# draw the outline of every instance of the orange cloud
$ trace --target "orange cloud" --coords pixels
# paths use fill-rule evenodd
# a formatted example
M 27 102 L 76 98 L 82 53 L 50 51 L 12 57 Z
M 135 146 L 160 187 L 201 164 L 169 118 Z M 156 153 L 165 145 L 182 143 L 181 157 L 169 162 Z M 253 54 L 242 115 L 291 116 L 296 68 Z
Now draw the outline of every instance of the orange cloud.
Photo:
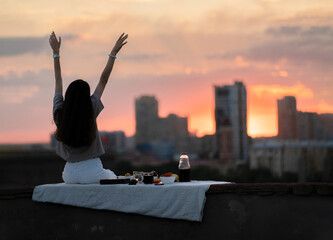
M 280 71 L 279 74 L 281 77 L 288 77 L 288 72 L 286 71 Z
M 305 87 L 304 85 L 299 82 L 292 86 L 270 85 L 257 85 L 249 87 L 250 92 L 258 97 L 262 97 L 279 98 L 289 95 L 294 96 L 298 98 L 302 98 L 311 99 L 314 97 L 313 91 L 309 88 Z

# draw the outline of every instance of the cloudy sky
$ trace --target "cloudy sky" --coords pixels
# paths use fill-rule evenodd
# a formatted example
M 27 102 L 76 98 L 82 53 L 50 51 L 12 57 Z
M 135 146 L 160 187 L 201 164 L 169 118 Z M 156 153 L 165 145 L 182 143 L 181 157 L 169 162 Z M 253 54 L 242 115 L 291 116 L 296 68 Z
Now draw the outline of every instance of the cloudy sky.
M 277 117 L 276 100 L 286 95 L 296 95 L 298 110 L 324 113 L 333 112 L 333 40 L 333 2 L 329 0 L 218 0 L 203 1 L 195 0 L 82 0 L 60 0 L 51 3 L 43 0 L 0 0 L 0 112 L 0 143 L 47 142 L 54 127 L 51 113 L 54 83 L 52 52 L 48 44 L 48 37 L 52 30 L 62 37 L 61 62 L 65 88 L 72 81 L 78 78 L 86 79 L 94 89 L 115 41 L 123 31 L 129 34 L 128 43 L 119 54 L 108 86 L 102 98 L 105 108 L 98 119 L 99 129 L 107 131 L 124 130 L 129 137 L 135 133 L 134 100 L 141 95 L 154 95 L 159 100 L 159 116 L 166 117 L 170 112 L 189 117 L 189 129 L 199 136 L 214 133 L 214 85 L 232 84 L 236 80 L 241 80 L 247 86 L 248 102 L 248 133 L 252 136 L 271 136 L 277 134 Z

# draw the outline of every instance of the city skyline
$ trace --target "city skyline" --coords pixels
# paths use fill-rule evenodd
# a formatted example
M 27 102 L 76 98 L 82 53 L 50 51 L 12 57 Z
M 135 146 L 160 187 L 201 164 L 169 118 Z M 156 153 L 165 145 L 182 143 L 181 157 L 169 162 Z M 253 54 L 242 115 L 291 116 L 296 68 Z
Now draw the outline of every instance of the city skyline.
M 101 0 L 98 5 L 86 0 L 69 2 L 62 0 L 51 6 L 44 1 L 38 0 L 29 3 L 22 0 L 2 1 L 0 27 L 0 110 L 3 114 L 0 123 L 0 143 L 22 143 L 47 142 L 55 126 L 52 122 L 52 98 L 54 90 L 54 80 L 51 50 L 48 44 L 48 37 L 52 30 L 62 37 L 61 62 L 65 89 L 71 81 L 80 78 L 88 81 L 93 92 L 103 68 L 108 54 L 118 36 L 123 32 L 129 33 L 129 41 L 118 57 L 107 88 L 102 98 L 105 108 L 98 119 L 99 129 L 104 131 L 125 130 L 127 137 L 135 133 L 134 99 L 141 95 L 155 95 L 160 103 L 160 117 L 166 117 L 170 112 L 188 118 L 189 130 L 201 136 L 214 133 L 214 85 L 231 85 L 235 79 L 243 81 L 247 88 L 248 98 L 248 132 L 250 136 L 275 136 L 277 132 L 277 99 L 290 94 L 298 99 L 298 111 L 324 113 L 333 112 L 333 99 L 330 94 L 333 90 L 333 69 L 329 66 L 333 59 L 333 27 L 333 2 L 326 0 L 298 0 L 294 1 L 278 0 L 246 0 L 226 1 L 214 0 L 204 3 L 199 1 L 153 0 Z
M 278 137 L 278 114 L 276 114 L 276 119 L 273 121 L 275 121 L 277 126 L 276 131 L 276 133 L 272 135 L 253 135 L 249 134 L 249 129 L 247 132 L 250 137 Z M 0 144 L 12 144 L 19 143 L 17 144 L 24 143 L 22 144 L 27 143 L 27 144 L 32 143 L 45 143 L 49 142 L 49 134 L 51 133 L 52 134 L 53 132 L 48 132 L 48 137 L 45 141 L 35 142 L 19 142 L 21 141 L 15 142 L 1 142 L 0 140 Z M 126 137 L 134 137 L 135 135 L 135 126 L 134 129 L 134 133 L 132 134 L 128 134 L 128 132 L 124 129 L 111 129 L 113 130 L 99 129 L 103 132 L 104 131 L 124 131 L 126 135 Z M 214 122 L 215 120 L 213 115 L 212 119 L 213 123 L 212 122 L 213 126 L 214 129 L 210 132 L 204 132 L 206 133 L 199 135 L 201 134 L 195 135 L 198 137 L 202 137 L 206 135 L 216 134 L 215 133 L 215 127 L 216 127 Z M 175 111 L 172 111 L 168 113 L 165 113 L 165 115 L 158 114 L 158 117 L 165 118 L 169 116 L 169 115 L 176 114 Z M 134 100 L 134 101 L 139 97 L 147 96 L 156 98 L 154 94 L 151 95 L 143 95 L 137 96 Z M 189 129 L 189 133 L 194 134 L 198 133 L 195 131 L 190 131 L 190 127 Z M 214 116 L 214 105 L 213 103 L 212 109 L 213 113 L 212 113 Z M 178 116 L 188 118 L 188 116 L 184 115 L 180 115 Z M 333 111 L 331 112 L 323 112 L 324 114 L 327 113 L 332 113 L 333 115 Z M 278 103 L 279 99 L 276 99 L 276 101 L 275 105 Z M 281 95 L 281 97 L 288 97 L 290 96 Z M 212 86 L 212 88 L 216 88 L 218 86 L 214 85 L 216 86 Z M 321 113 L 319 112 L 308 112 L 311 113 Z M 135 125 L 135 116 L 134 118 L 134 127 Z M 250 120 L 247 120 L 247 126 L 249 121 Z M 231 83 L 229 84 L 225 84 L 228 85 L 232 85 Z M 278 108 L 276 108 L 276 111 L 278 111 Z M 162 112 L 161 110 L 158 111 Z M 246 104 L 249 105 L 249 103 Z

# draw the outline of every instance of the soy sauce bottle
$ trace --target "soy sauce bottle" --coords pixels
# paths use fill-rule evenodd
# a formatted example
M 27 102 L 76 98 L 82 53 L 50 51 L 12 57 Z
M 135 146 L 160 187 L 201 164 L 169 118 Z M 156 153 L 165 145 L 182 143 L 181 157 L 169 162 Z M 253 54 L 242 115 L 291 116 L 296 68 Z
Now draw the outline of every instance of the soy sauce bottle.
M 189 158 L 186 152 L 182 152 L 180 157 L 178 169 L 179 169 L 179 181 L 182 182 L 189 182 L 191 181 L 190 172 L 191 174 L 191 169 L 190 165 Z

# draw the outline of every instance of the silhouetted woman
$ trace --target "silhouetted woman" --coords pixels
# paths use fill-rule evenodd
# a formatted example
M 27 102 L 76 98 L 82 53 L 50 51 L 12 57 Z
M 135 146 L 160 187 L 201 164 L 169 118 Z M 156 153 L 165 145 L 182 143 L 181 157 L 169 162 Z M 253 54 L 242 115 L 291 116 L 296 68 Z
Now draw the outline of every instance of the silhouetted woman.
M 117 176 L 110 170 L 104 169 L 99 158 L 105 152 L 103 147 L 101 141 L 96 123 L 96 119 L 104 107 L 100 99 L 107 83 L 115 61 L 117 53 L 128 42 L 125 42 L 128 36 L 123 33 L 116 42 L 109 56 L 106 66 L 102 73 L 98 84 L 93 94 L 90 97 L 90 88 L 88 83 L 80 79 L 73 81 L 66 90 L 65 99 L 63 99 L 63 92 L 59 53 L 61 42 L 61 37 L 58 39 L 53 31 L 49 38 L 50 45 L 53 51 L 55 78 L 55 92 L 53 104 L 53 115 L 56 126 L 55 137 L 58 141 L 57 146 L 56 153 L 67 162 L 63 171 L 62 176 L 65 183 L 98 183 L 100 179 L 111 179 Z

